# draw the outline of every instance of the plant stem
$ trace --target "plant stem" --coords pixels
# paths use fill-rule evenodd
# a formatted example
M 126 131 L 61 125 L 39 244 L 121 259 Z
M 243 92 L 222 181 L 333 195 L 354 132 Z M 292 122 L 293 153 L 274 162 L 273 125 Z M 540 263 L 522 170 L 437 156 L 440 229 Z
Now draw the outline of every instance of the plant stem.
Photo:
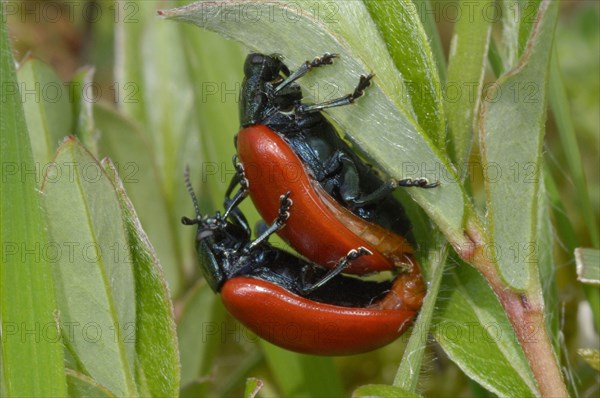
M 561 373 L 559 363 L 554 351 L 544 320 L 544 304 L 542 294 L 538 283 L 532 283 L 532 288 L 524 292 L 516 292 L 507 287 L 500 277 L 496 267 L 485 252 L 486 242 L 481 238 L 485 236 L 480 226 L 471 224 L 468 230 L 473 233 L 470 237 L 473 241 L 472 249 L 468 251 L 457 251 L 465 261 L 471 264 L 482 273 L 497 296 L 505 311 L 528 361 L 542 397 L 568 397 L 569 395 Z
M 505 310 L 528 360 L 534 376 L 537 381 L 540 392 L 543 397 L 568 397 L 568 393 L 564 384 L 557 359 L 552 346 L 544 320 L 543 302 L 536 300 L 536 305 L 527 295 L 509 291 L 501 284 L 491 282 L 490 277 L 486 275 Z

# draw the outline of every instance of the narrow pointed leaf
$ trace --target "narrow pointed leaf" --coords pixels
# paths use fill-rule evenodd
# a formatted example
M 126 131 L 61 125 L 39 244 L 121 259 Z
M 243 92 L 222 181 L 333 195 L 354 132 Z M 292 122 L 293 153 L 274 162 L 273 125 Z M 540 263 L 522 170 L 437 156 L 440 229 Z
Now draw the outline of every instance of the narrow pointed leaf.
M 179 269 L 178 258 L 178 246 L 175 234 L 170 232 L 175 227 L 175 221 L 171 219 L 170 207 L 166 200 L 161 187 L 158 166 L 151 147 L 139 126 L 107 105 L 98 103 L 94 108 L 95 123 L 102 136 L 99 146 L 100 156 L 109 156 L 114 162 L 143 226 L 154 246 L 162 264 L 165 275 L 173 294 L 177 293 L 182 283 L 182 276 Z M 188 239 L 193 241 L 191 230 Z
M 518 1 L 504 0 L 500 2 L 502 12 L 502 23 L 503 27 L 502 32 L 502 39 L 500 43 L 502 47 L 498 49 L 501 54 L 502 68 L 505 71 L 513 69 L 517 64 L 519 57 L 519 34 L 520 10 Z
M 0 80 L 2 84 L 2 98 L 0 102 L 0 158 L 3 179 L 0 185 L 0 228 L 2 239 L 2 260 L 0 264 L 0 319 L 2 323 L 1 334 L 1 392 L 7 396 L 66 396 L 67 390 L 64 368 L 63 347 L 57 324 L 60 319 L 55 297 L 55 287 L 52 282 L 51 263 L 45 253 L 50 245 L 46 221 L 42 209 L 43 200 L 37 189 L 39 182 L 30 171 L 34 170 L 34 159 L 24 113 L 11 50 L 8 39 L 3 3 L 0 7 Z
M 451 139 L 450 151 L 454 162 L 462 168 L 469 156 L 472 147 L 473 135 L 473 130 L 479 107 L 491 29 L 490 19 L 486 17 L 485 12 L 493 2 L 492 0 L 484 0 L 476 1 L 462 0 L 459 6 L 463 10 L 470 10 L 455 22 L 450 49 L 447 80 L 445 85 L 446 93 L 446 107 Z
M 92 378 L 115 394 L 132 396 L 137 394 L 134 380 L 135 348 L 135 285 L 125 228 L 115 189 L 100 165 L 79 143 L 75 138 L 70 137 L 61 146 L 54 161 L 55 165 L 46 176 L 42 188 L 46 198 L 50 234 L 55 245 L 62 255 L 56 257 L 53 269 L 61 318 L 62 331 L 67 345 L 83 368 Z
M 559 330 L 560 326 L 559 309 L 559 295 L 556 283 L 556 266 L 554 256 L 555 241 L 554 240 L 555 233 L 550 212 L 550 199 L 546 187 L 545 168 L 541 172 L 542 176 L 539 182 L 538 200 L 537 229 L 536 233 L 538 258 L 539 276 L 541 284 L 544 301 L 544 306 L 546 326 L 551 333 L 555 349 L 559 349 Z
M 419 0 L 417 3 L 413 1 L 422 23 L 431 47 L 433 56 L 437 66 L 437 69 L 440 80 L 443 84 L 446 80 L 446 73 L 447 65 L 446 58 L 441 40 L 440 34 L 437 27 L 436 20 L 436 14 L 429 11 L 433 8 L 430 0 Z
M 442 296 L 438 303 L 434 335 L 437 341 L 452 360 L 470 377 L 490 391 L 500 396 L 521 397 L 538 396 L 536 384 L 523 352 L 516 339 L 512 327 L 497 298 L 478 272 L 461 262 L 457 268 L 445 277 L 443 288 L 449 293 L 449 297 Z
M 529 41 L 531 33 L 539 22 L 540 14 L 540 7 L 543 7 L 543 0 L 518 0 L 516 5 L 518 6 L 518 14 L 507 15 L 506 18 L 513 18 L 518 23 L 519 31 L 518 39 L 519 49 L 519 55 L 523 56 L 529 46 Z
M 30 57 L 21 65 L 18 71 L 20 89 L 25 90 L 21 94 L 31 142 L 34 158 L 38 165 L 39 173 L 43 175 L 56 150 L 64 137 L 73 133 L 72 128 L 72 119 L 70 99 L 71 93 L 50 66 L 39 60 Z
M 136 304 L 136 324 L 134 329 L 138 372 L 145 375 L 144 380 L 137 380 L 151 396 L 176 396 L 179 390 L 180 368 L 173 309 L 168 288 L 158 259 L 150 241 L 142 228 L 134 208 L 125 191 L 123 184 L 114 165 L 108 158 L 102 162 L 107 174 L 115 186 L 124 216 L 125 225 L 129 244 L 129 254 L 133 265 L 135 280 Z
M 97 142 L 100 137 L 96 130 L 94 122 L 93 111 L 94 98 L 92 90 L 93 84 L 93 77 L 95 71 L 93 67 L 85 67 L 80 69 L 69 83 L 71 102 L 74 119 L 74 126 L 72 134 L 78 137 L 81 142 L 94 156 L 98 156 Z
M 193 242 L 191 229 L 184 229 L 179 222 L 182 215 L 179 210 L 190 203 L 183 183 L 183 169 L 189 163 L 193 175 L 199 175 L 202 164 L 198 156 L 200 152 L 199 127 L 197 107 L 200 101 L 195 97 L 195 86 L 202 83 L 190 79 L 197 64 L 186 52 L 185 39 L 181 32 L 181 26 L 165 23 L 156 18 L 157 2 L 131 1 L 137 11 L 136 16 L 138 22 L 134 24 L 123 21 L 119 23 L 116 44 L 118 56 L 116 70 L 122 85 L 133 85 L 134 92 L 122 98 L 119 107 L 142 127 L 141 131 L 152 152 L 148 154 L 155 166 L 156 178 L 153 182 L 159 191 L 164 213 L 168 222 L 164 231 L 168 231 L 172 241 L 155 246 L 164 266 L 172 294 L 176 296 L 181 293 L 183 276 L 191 271 L 193 263 L 191 257 Z M 132 199 L 144 223 L 146 215 L 133 195 Z M 153 228 L 148 228 L 148 234 L 155 243 L 158 238 Z M 172 260 L 163 255 L 174 256 Z M 164 250 L 168 244 L 169 253 Z
M 497 262 L 503 280 L 513 289 L 525 290 L 530 287 L 532 275 L 536 273 L 536 257 L 527 255 L 536 242 L 536 202 L 541 163 L 541 154 L 546 113 L 546 84 L 558 6 L 558 2 L 546 0 L 541 3 L 537 23 L 533 29 L 528 46 L 517 67 L 500 78 L 497 82 L 495 100 L 486 103 L 481 122 L 481 141 L 483 162 L 495 168 L 493 173 L 490 168 L 485 182 L 486 187 L 490 241 L 494 243 L 492 250 L 493 260 Z
M 131 1 L 126 3 L 118 2 L 114 4 L 121 16 L 131 15 L 131 18 L 123 17 L 118 19 L 115 30 L 115 80 L 123 92 L 117 103 L 118 109 L 147 128 L 147 112 L 142 91 L 143 74 L 145 62 L 139 48 L 146 29 L 149 17 L 155 13 L 156 2 L 142 1 Z M 135 11 L 132 16 L 131 10 Z
M 422 129 L 440 149 L 445 147 L 446 130 L 440 79 L 428 40 L 417 11 L 418 6 L 409 0 L 366 0 L 365 5 L 384 41 L 397 69 L 404 79 L 407 91 L 419 125 Z
M 414 325 L 401 362 L 394 380 L 394 386 L 409 391 L 415 392 L 418 384 L 427 345 L 427 338 L 423 337 L 428 335 L 430 330 L 440 287 L 447 257 L 447 253 L 448 247 L 445 245 L 436 251 L 429 251 L 428 261 L 432 266 L 430 269 L 431 279 L 428 285 L 427 294 L 425 298 L 417 320 Z

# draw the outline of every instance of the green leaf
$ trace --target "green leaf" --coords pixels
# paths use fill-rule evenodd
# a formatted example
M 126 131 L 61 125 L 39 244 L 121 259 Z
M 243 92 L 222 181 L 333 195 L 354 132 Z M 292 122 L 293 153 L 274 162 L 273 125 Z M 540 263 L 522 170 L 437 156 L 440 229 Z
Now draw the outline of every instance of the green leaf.
M 255 378 L 248 378 L 246 384 L 244 394 L 244 398 L 254 398 L 258 393 L 262 387 L 263 387 L 264 383 L 262 380 Z
M 389 398 L 418 398 L 422 397 L 422 396 L 413 392 L 408 391 L 398 387 L 386 385 L 365 385 L 360 387 L 353 391 L 352 396 L 354 398 L 364 397 Z
M 445 147 L 446 129 L 440 80 L 426 34 L 420 20 L 416 5 L 411 0 L 366 0 L 364 3 L 376 26 L 398 71 L 404 79 L 409 97 L 419 125 L 422 129 L 440 149 Z
M 18 71 L 18 75 L 25 114 L 34 157 L 42 176 L 63 138 L 72 133 L 72 118 L 70 100 L 71 93 L 67 86 L 63 83 L 50 66 L 39 60 L 30 58 L 21 65 Z
M 440 35 L 438 31 L 436 21 L 437 17 L 435 13 L 430 12 L 432 5 L 430 0 L 420 0 L 417 2 L 412 1 L 416 8 L 421 20 L 432 50 L 433 56 L 435 60 L 440 80 L 443 83 L 446 79 L 446 59 Z
M 394 386 L 405 390 L 415 392 L 417 387 L 427 344 L 427 338 L 423 337 L 429 334 L 440 287 L 448 253 L 448 245 L 443 245 L 437 250 L 428 250 L 429 255 L 426 261 L 431 266 L 429 268 L 431 276 L 428 286 L 427 294 L 425 298 L 417 320 L 414 325 L 401 362 L 394 380 Z M 435 235 L 441 235 L 438 231 Z
M 173 45 L 173 43 L 181 44 L 184 39 L 178 25 L 159 22 L 156 18 L 156 3 L 140 1 L 135 1 L 139 16 L 139 22 L 134 24 L 123 22 L 118 25 L 117 50 L 120 56 L 117 60 L 117 76 L 121 82 L 132 82 L 135 94 L 122 98 L 119 107 L 126 114 L 143 126 L 142 130 L 153 150 L 153 156 L 158 166 L 160 184 L 167 203 L 171 205 L 175 203 L 175 195 L 183 185 L 182 179 L 183 167 L 199 151 L 198 136 L 199 136 L 197 114 L 195 110 L 194 84 L 199 84 L 190 79 L 193 68 L 183 45 Z
M 137 362 L 137 374 L 141 373 L 145 376 L 143 380 L 144 388 L 151 396 L 176 396 L 179 390 L 180 368 L 173 310 L 167 285 L 159 261 L 151 244 L 141 225 L 134 208 L 126 193 L 115 166 L 108 158 L 102 162 L 106 172 L 116 188 L 123 214 L 128 237 L 130 258 L 133 264 L 135 280 L 136 304 L 136 321 L 135 330 Z M 138 386 L 143 381 L 138 379 Z
M 486 17 L 484 10 L 488 9 L 493 2 L 492 0 L 482 0 L 475 2 L 468 0 L 461 0 L 459 7 L 463 10 L 470 10 L 455 22 L 451 43 L 447 76 L 445 104 L 451 139 L 450 151 L 454 163 L 462 167 L 468 159 L 471 151 L 473 138 L 473 130 L 478 113 L 481 95 L 491 29 L 490 19 Z
M 600 251 L 596 249 L 582 248 L 575 248 L 575 257 L 577 268 L 577 277 L 580 282 L 589 284 L 600 285 Z
M 95 381 L 95 380 L 86 375 L 70 369 L 66 369 L 67 380 L 69 395 L 71 397 L 117 397 L 109 390 Z
M 491 248 L 492 260 L 497 263 L 503 280 L 513 289 L 525 290 L 531 287 L 532 277 L 536 272 L 536 258 L 521 254 L 529 252 L 531 246 L 535 246 L 538 181 L 540 177 L 541 158 L 546 112 L 546 87 L 558 2 L 546 0 L 541 3 L 539 23 L 534 27 L 527 49 L 517 67 L 501 77 L 496 83 L 495 91 L 484 106 L 480 129 L 482 158 L 488 169 L 485 184 L 486 189 L 489 242 L 494 242 Z
M 143 40 L 145 32 L 148 28 L 148 22 L 155 14 L 156 3 L 145 1 L 131 1 L 126 3 L 115 3 L 115 7 L 119 7 L 123 4 L 123 9 L 119 8 L 120 15 L 124 16 L 117 21 L 115 32 L 115 79 L 122 94 L 116 102 L 120 111 L 146 127 L 147 115 L 147 110 L 145 106 L 145 98 L 141 91 L 142 87 L 144 68 L 146 62 L 140 49 L 140 44 Z
M 501 57 L 500 50 L 496 39 L 491 38 L 489 42 L 488 62 L 493 73 L 494 77 L 498 77 L 504 73 L 503 59 Z
M 343 391 L 341 381 L 337 370 L 331 357 L 321 357 L 294 353 L 275 346 L 261 339 L 261 345 L 270 369 L 278 386 L 282 396 L 296 397 L 300 396 L 319 397 L 335 397 L 343 395 Z
M 178 224 L 179 219 L 174 219 L 160 184 L 160 178 L 157 164 L 150 145 L 139 127 L 107 105 L 99 103 L 94 107 L 95 124 L 103 136 L 98 145 L 101 156 L 110 156 L 113 160 L 144 228 L 155 248 L 159 259 L 163 265 L 163 270 L 173 294 L 177 294 L 182 284 L 183 276 L 180 269 L 180 256 L 176 230 L 181 229 Z M 181 237 L 193 242 L 193 232 L 190 228 L 188 234 Z
M 73 113 L 75 120 L 75 126 L 73 134 L 78 137 L 81 142 L 94 156 L 98 156 L 97 143 L 99 136 L 95 128 L 93 110 L 94 103 L 91 89 L 95 70 L 93 67 L 83 67 L 78 71 L 69 84 L 71 91 Z
M 502 61 L 502 70 L 506 71 L 512 69 L 516 66 L 519 56 L 519 34 L 520 10 L 518 1 L 504 0 L 500 2 L 502 14 L 502 39 L 500 42 L 501 46 L 498 50 L 501 55 L 500 57 Z
M 99 163 L 71 136 L 61 146 L 54 161 L 55 165 L 47 174 L 42 187 L 46 199 L 50 233 L 59 256 L 55 256 L 53 270 L 57 291 L 63 337 L 67 347 L 87 374 L 114 394 L 131 396 L 137 394 L 134 380 L 136 315 L 134 277 L 126 232 L 115 189 Z
M 448 297 L 442 296 L 438 302 L 434 335 L 437 341 L 448 355 L 467 375 L 489 390 L 500 396 L 519 397 L 538 396 L 535 380 L 520 346 L 516 338 L 512 327 L 497 298 L 479 273 L 461 261 L 457 268 L 444 278 L 442 291 L 448 292 Z
M 540 13 L 539 12 L 543 2 L 542 0 L 518 0 L 517 4 L 518 8 L 518 14 L 507 15 L 506 17 L 515 19 L 518 24 L 518 35 L 519 55 L 523 56 L 529 45 L 529 41 L 532 30 L 534 30 L 539 22 Z M 506 21 L 505 17 L 504 21 Z
M 143 135 L 152 150 L 146 156 L 153 162 L 156 175 L 152 182 L 160 194 L 156 198 L 162 206 L 161 220 L 151 223 L 163 225 L 162 233 L 169 231 L 170 238 L 162 243 L 157 242 L 160 236 L 157 228 L 148 225 L 148 234 L 156 244 L 157 252 L 166 268 L 165 272 L 173 295 L 178 296 L 183 288 L 183 276 L 193 272 L 193 229 L 182 227 L 179 221 L 185 208 L 191 209 L 191 202 L 184 188 L 183 171 L 186 165 L 190 166 L 192 176 L 206 176 L 213 171 L 218 175 L 227 171 L 219 164 L 209 163 L 203 154 L 211 151 L 202 147 L 201 142 L 215 136 L 224 138 L 235 133 L 238 126 L 237 122 L 225 135 L 221 129 L 228 128 L 227 124 L 200 135 L 200 109 L 204 108 L 203 100 L 206 96 L 204 90 L 206 84 L 218 85 L 218 80 L 195 80 L 202 73 L 195 71 L 207 62 L 199 62 L 199 56 L 195 53 L 201 52 L 205 45 L 183 35 L 183 26 L 156 20 L 156 3 L 136 1 L 138 23 L 131 24 L 124 21 L 118 25 L 117 44 L 118 59 L 116 68 L 118 81 L 133 87 L 133 91 L 126 97 L 122 97 L 118 107 L 139 124 Z M 142 223 L 146 224 L 148 214 L 133 193 L 132 200 L 138 209 Z M 231 148 L 226 158 L 229 166 L 233 148 L 231 138 L 223 148 Z M 224 116 L 228 122 L 235 120 L 227 111 Z M 209 60 L 218 66 L 220 61 L 214 61 L 214 53 Z M 203 114 L 204 119 L 211 119 L 212 115 Z M 224 113 L 222 106 L 215 114 Z M 215 139 L 216 144 L 221 143 L 220 139 Z
M 46 228 L 46 222 L 42 209 L 42 199 L 37 189 L 38 181 L 30 171 L 34 169 L 34 159 L 16 75 L 12 53 L 8 38 L 3 3 L 0 7 L 0 80 L 2 84 L 2 97 L 0 101 L 0 162 L 2 166 L 2 182 L 0 186 L 0 210 L 2 245 L 2 261 L 0 265 L 0 308 L 1 330 L 2 390 L 8 397 L 25 396 L 66 396 L 67 392 L 62 341 L 58 332 L 58 322 L 62 321 L 55 299 L 55 288 L 52 281 L 51 266 L 47 253 L 51 248 Z
M 333 1 L 299 2 L 290 7 L 288 2 L 236 1 L 225 2 L 202 1 L 183 8 L 159 12 L 168 18 L 192 23 L 243 43 L 255 52 L 285 54 L 286 63 L 293 69 L 309 58 L 328 52 L 340 54 L 334 66 L 324 68 L 300 80 L 309 100 L 322 100 L 352 92 L 360 74 L 376 73 L 375 81 L 363 98 L 352 106 L 332 109 L 327 113 L 375 163 L 392 177 L 400 178 L 425 176 L 437 180 L 441 175 L 449 177 L 436 190 L 410 190 L 410 194 L 429 214 L 446 234 L 461 239 L 465 203 L 460 185 L 455 183 L 456 177 L 442 151 L 431 141 L 418 124 L 416 114 L 408 96 L 405 82 L 397 71 L 377 28 L 365 6 L 359 2 Z M 268 23 L 258 23 L 253 19 L 238 15 L 243 8 L 252 11 L 252 15 L 270 16 Z M 328 11 L 314 17 L 315 7 Z M 223 19 L 224 15 L 239 16 Z
M 536 235 L 537 241 L 536 246 L 538 257 L 539 276 L 542 287 L 546 326 L 551 333 L 555 350 L 559 350 L 559 340 L 560 320 L 558 311 L 560 307 L 559 302 L 559 295 L 556 284 L 556 268 L 554 256 L 555 240 L 555 231 L 552 223 L 550 201 L 546 185 L 545 169 L 542 169 L 539 183 L 538 200 L 537 228 Z

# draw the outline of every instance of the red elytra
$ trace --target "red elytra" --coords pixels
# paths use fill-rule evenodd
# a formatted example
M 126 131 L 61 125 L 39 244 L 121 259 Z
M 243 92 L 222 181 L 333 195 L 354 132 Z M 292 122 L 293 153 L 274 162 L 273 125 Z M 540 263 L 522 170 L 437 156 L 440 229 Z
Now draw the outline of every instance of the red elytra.
M 420 307 L 425 288 L 423 284 L 406 289 L 406 280 L 400 275 L 386 296 L 381 300 L 366 308 L 344 307 L 316 302 L 293 294 L 279 286 L 268 281 L 246 277 L 236 277 L 228 280 L 221 289 L 222 300 L 230 313 L 260 337 L 276 345 L 290 350 L 307 354 L 328 355 L 350 355 L 370 351 L 388 344 L 400 336 L 410 325 Z
M 414 250 L 404 237 L 398 235 L 376 224 L 366 221 L 342 206 L 323 190 L 321 186 L 308 175 L 302 161 L 279 135 L 265 125 L 254 125 L 241 130 L 237 137 L 237 149 L 239 160 L 243 165 L 249 184 L 249 194 L 262 219 L 271 220 L 277 216 L 280 195 L 290 190 L 293 206 L 285 226 L 278 234 L 303 256 L 316 263 L 326 267 L 331 267 L 351 250 L 360 246 L 367 247 L 373 254 L 354 260 L 344 272 L 363 275 L 374 272 L 390 270 L 407 265 L 419 266 L 410 257 Z

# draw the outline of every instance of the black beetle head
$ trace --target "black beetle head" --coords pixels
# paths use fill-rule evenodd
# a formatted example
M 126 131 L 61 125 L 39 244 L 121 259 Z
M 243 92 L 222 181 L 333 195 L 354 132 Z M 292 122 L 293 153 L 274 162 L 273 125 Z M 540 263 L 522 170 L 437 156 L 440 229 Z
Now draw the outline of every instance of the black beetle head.
M 285 74 L 289 74 L 289 70 L 283 63 L 279 55 L 267 55 L 255 53 L 252 53 L 247 56 L 244 66 L 244 73 L 247 79 L 248 78 L 254 77 L 264 81 L 271 81 L 279 77 L 281 72 Z

